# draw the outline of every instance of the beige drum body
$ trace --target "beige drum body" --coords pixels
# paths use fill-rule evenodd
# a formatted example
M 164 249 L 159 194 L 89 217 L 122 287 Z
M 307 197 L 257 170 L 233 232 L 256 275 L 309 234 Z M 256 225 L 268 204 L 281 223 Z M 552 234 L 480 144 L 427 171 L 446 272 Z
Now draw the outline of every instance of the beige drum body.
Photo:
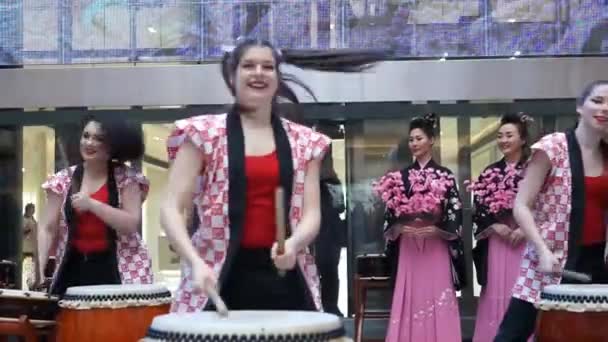
M 60 310 L 57 319 L 57 335 L 58 341 L 66 342 L 79 341 L 98 342 L 96 341 L 130 342 L 137 341 L 145 336 L 146 332 L 152 321 L 156 316 L 168 313 L 171 301 L 171 293 L 166 287 L 154 284 L 146 285 L 130 284 L 132 285 L 107 285 L 72 287 L 67 289 L 65 297 L 59 302 Z
M 608 285 L 567 285 L 547 285 L 541 295 L 541 300 L 537 306 L 539 310 L 537 324 L 536 335 L 541 342 L 603 342 L 608 341 Z
M 143 341 L 147 342 L 200 341 L 220 341 L 251 342 L 281 341 L 286 342 L 343 342 L 352 341 L 345 336 L 343 325 L 339 317 L 331 314 L 307 311 L 231 311 L 227 317 L 221 317 L 215 312 L 204 312 L 183 314 L 175 313 L 156 317 Z

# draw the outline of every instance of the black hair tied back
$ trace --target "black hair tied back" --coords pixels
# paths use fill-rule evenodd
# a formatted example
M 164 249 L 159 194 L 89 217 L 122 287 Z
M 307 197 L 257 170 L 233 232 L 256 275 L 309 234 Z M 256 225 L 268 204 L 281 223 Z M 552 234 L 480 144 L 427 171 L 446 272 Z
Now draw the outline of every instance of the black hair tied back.
M 415 129 L 420 129 L 430 138 L 436 137 L 436 132 L 438 125 L 439 121 L 439 117 L 435 113 L 431 112 L 432 113 L 428 113 L 421 117 L 417 117 L 411 120 L 410 125 L 409 132 Z
M 516 113 L 507 113 L 502 116 L 500 120 L 500 125 L 511 124 L 515 125 L 519 128 L 521 137 L 524 139 L 528 139 L 528 126 L 534 122 L 534 119 L 529 115 L 523 112 Z
M 284 63 L 293 65 L 303 69 L 310 69 L 320 71 L 350 73 L 355 73 L 364 71 L 374 67 L 376 62 L 389 59 L 389 54 L 386 50 L 372 49 L 339 49 L 335 50 L 283 49 L 280 55 Z
M 530 154 L 530 149 L 529 147 L 531 143 L 530 126 L 535 120 L 529 115 L 523 112 L 519 112 L 517 113 L 507 113 L 502 116 L 500 120 L 500 125 L 501 127 L 505 125 L 510 124 L 514 125 L 517 129 L 520 137 L 520 139 L 524 141 L 522 158 L 526 159 Z
M 83 128 L 87 124 L 92 121 L 99 123 L 104 136 L 104 142 L 107 146 L 112 161 L 120 163 L 128 162 L 134 162 L 139 160 L 144 156 L 145 148 L 143 134 L 139 125 L 127 122 L 125 120 L 117 118 L 97 117 L 90 115 L 83 119 Z
M 429 125 L 432 129 L 436 129 L 438 125 L 438 116 L 433 112 L 432 112 L 424 115 L 423 119 L 426 120 Z

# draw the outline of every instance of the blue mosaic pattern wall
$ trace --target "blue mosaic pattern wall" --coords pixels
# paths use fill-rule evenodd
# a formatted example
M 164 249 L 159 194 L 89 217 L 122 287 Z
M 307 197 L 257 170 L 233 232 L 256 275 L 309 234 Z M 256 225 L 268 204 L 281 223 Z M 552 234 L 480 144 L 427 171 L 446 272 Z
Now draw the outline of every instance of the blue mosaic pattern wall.
M 299 48 L 388 47 L 396 50 L 397 57 L 410 58 L 463 57 L 485 57 L 608 54 L 608 0 L 275 0 L 271 1 L 227 0 L 1 0 L 0 5 L 0 64 L 60 64 L 83 63 L 196 61 L 216 59 L 221 55 L 223 47 L 232 45 L 237 37 L 250 36 L 268 39 L 281 47 Z

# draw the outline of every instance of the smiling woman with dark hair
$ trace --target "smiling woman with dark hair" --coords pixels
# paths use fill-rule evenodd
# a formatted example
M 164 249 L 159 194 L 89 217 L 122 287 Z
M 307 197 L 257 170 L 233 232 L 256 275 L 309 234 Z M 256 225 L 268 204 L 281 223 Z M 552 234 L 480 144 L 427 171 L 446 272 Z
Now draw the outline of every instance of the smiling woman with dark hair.
M 42 185 L 47 194 L 47 203 L 38 234 L 38 241 L 40 272 L 44 270 L 47 262 L 51 243 L 55 238 L 59 239 L 54 253 L 57 257 L 57 264 L 50 290 L 52 294 L 63 295 L 68 287 L 90 285 L 130 283 L 152 283 L 150 258 L 138 232 L 140 221 L 142 203 L 145 199 L 148 191 L 148 182 L 143 175 L 125 162 L 134 162 L 142 157 L 144 148 L 141 130 L 122 121 L 101 119 L 90 117 L 85 120 L 80 140 L 81 163 L 58 172 Z M 44 279 L 44 275 L 39 273 L 39 279 Z
M 608 284 L 605 257 L 606 236 L 608 228 L 608 148 L 602 139 L 608 135 L 608 81 L 595 81 L 586 86 L 577 101 L 578 122 L 576 127 L 567 131 L 549 134 L 532 146 L 532 153 L 519 188 L 513 210 L 516 222 L 529 241 L 524 251 L 508 308 L 499 327 L 495 342 L 524 341 L 534 333 L 537 311 L 536 306 L 545 286 L 554 285 L 573 281 L 563 276 L 565 270 L 590 274 L 594 283 Z
M 531 118 L 523 113 L 509 113 L 502 116 L 496 138 L 497 145 L 504 157 L 500 160 L 487 166 L 472 187 L 475 207 L 473 218 L 475 238 L 477 242 L 473 252 L 478 281 L 482 288 L 479 302 L 473 342 L 489 342 L 495 335 L 510 300 L 512 287 L 518 274 L 521 257 L 525 244 L 524 234 L 514 221 L 512 212 L 513 202 L 518 189 L 518 185 L 523 176 L 522 172 L 529 153 L 530 137 L 528 131 Z
M 421 117 L 415 118 L 410 122 L 408 148 L 415 159 L 412 164 L 400 170 L 386 173 L 375 186 L 375 190 L 386 206 L 385 216 L 386 222 L 385 236 L 388 241 L 387 251 L 397 269 L 393 275 L 395 283 L 386 342 L 414 341 L 439 342 L 461 342 L 461 335 L 459 311 L 456 292 L 466 286 L 463 242 L 461 234 L 462 226 L 462 207 L 455 177 L 449 169 L 438 164 L 432 157 L 432 150 L 436 141 L 438 118 L 433 112 Z
M 168 149 L 171 166 L 166 199 L 161 210 L 161 222 L 172 244 L 183 260 L 183 279 L 176 293 L 173 311 L 183 312 L 209 309 L 207 294 L 217 286 L 229 309 L 270 310 L 321 310 L 319 279 L 309 246 L 318 234 L 320 222 L 320 165 L 330 143 L 329 137 L 282 117 L 278 104 L 279 98 L 294 103 L 300 102 L 288 83 L 296 84 L 312 94 L 307 86 L 292 75 L 285 74 L 281 68 L 282 64 L 291 64 L 301 68 L 323 71 L 356 72 L 366 69 L 386 55 L 377 51 L 340 50 L 336 51 L 294 50 L 278 50 L 267 41 L 244 39 L 222 58 L 221 71 L 226 85 L 236 101 L 228 114 L 199 116 L 177 121 L 175 130 L 168 140 Z M 283 206 L 285 210 L 287 233 L 284 250 L 279 250 L 276 242 L 275 189 L 284 188 Z M 192 201 L 192 193 L 201 222 L 190 239 L 182 213 Z M 277 269 L 286 273 L 284 277 L 279 276 Z

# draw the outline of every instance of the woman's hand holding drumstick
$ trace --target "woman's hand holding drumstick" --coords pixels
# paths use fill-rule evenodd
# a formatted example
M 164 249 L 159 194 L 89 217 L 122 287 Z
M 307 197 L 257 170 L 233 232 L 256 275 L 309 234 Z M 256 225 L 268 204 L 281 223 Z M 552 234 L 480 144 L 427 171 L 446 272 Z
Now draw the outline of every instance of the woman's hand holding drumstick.
M 214 303 L 216 310 L 219 315 L 223 317 L 227 317 L 229 312 L 227 307 L 223 300 L 220 296 L 215 286 L 209 286 L 205 289 L 209 299 Z
M 271 252 L 271 256 L 281 276 L 284 276 L 286 270 L 290 270 L 295 267 L 297 251 L 288 238 L 286 241 L 286 226 L 284 202 L 284 190 L 279 187 L 275 193 L 275 214 L 277 231 L 276 232 L 276 236 L 277 240 L 273 246 Z
M 582 283 L 587 283 L 587 284 L 592 282 L 592 278 L 590 274 L 582 273 L 563 269 L 562 273 L 562 277 L 574 280 L 576 280 Z
M 197 294 L 201 294 L 205 295 L 212 301 L 215 306 L 216 310 L 219 315 L 224 317 L 228 315 L 228 308 L 220 296 L 217 289 L 218 283 L 214 270 L 208 265 L 207 265 L 203 259 L 197 258 L 192 264 L 192 282 L 193 292 Z
M 224 316 L 228 313 L 228 309 L 220 296 L 219 284 L 214 263 L 205 261 L 194 244 L 188 232 L 186 220 L 184 213 L 189 212 L 192 207 L 192 198 L 196 180 L 204 166 L 204 161 L 199 149 L 191 142 L 187 141 L 182 144 L 170 169 L 166 196 L 160 207 L 160 223 L 168 238 L 171 245 L 182 259 L 191 266 L 191 273 L 184 278 L 190 280 L 190 285 L 194 294 L 202 294 L 214 303 L 218 314 Z

